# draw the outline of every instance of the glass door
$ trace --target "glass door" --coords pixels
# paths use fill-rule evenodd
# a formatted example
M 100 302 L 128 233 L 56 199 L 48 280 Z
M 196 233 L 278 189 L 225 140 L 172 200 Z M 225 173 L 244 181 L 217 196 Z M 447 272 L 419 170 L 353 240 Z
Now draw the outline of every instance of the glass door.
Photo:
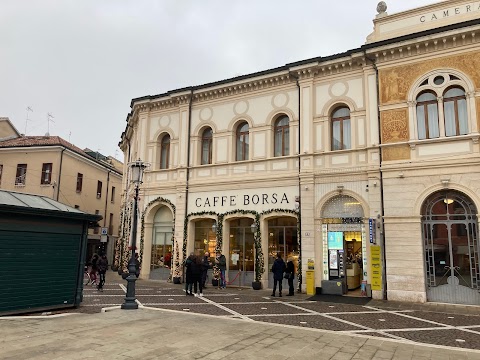
M 172 232 L 168 232 L 160 227 L 155 229 L 154 234 L 154 238 L 152 242 L 151 257 L 151 266 L 150 279 L 165 280 L 169 279 L 172 260 Z
M 268 267 L 267 267 L 269 283 L 268 284 L 269 288 L 273 288 L 273 274 L 271 271 L 272 267 L 278 253 L 280 253 L 285 263 L 285 265 L 290 257 L 294 263 L 295 273 L 296 273 L 298 266 L 298 261 L 299 251 L 297 229 L 297 221 L 293 218 L 277 218 L 269 221 L 268 233 L 269 237 L 268 244 Z M 297 276 L 294 277 L 294 286 L 296 289 Z M 282 286 L 287 286 L 286 280 Z
M 230 285 L 241 286 L 250 286 L 254 278 L 254 241 L 253 234 L 250 226 L 242 226 L 240 227 L 231 227 L 230 230 L 228 277 Z

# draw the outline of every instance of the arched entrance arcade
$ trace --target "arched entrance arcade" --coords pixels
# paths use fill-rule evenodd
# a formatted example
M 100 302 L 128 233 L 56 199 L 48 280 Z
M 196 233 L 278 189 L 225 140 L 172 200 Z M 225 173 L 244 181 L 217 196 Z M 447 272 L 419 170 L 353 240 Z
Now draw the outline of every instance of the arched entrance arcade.
M 327 293 L 344 294 L 350 291 L 359 291 L 363 280 L 367 280 L 367 245 L 365 219 L 365 212 L 361 201 L 347 194 L 337 194 L 327 199 L 321 209 L 322 235 L 322 293 Z M 340 282 L 343 283 L 343 289 L 339 289 L 336 284 Z
M 459 191 L 451 190 L 445 190 L 434 193 L 427 198 L 423 204 L 421 212 L 422 218 L 422 232 L 425 251 L 427 294 L 427 301 L 448 303 L 480 305 L 480 266 L 479 262 L 480 244 L 478 237 L 478 228 L 477 207 L 469 197 Z

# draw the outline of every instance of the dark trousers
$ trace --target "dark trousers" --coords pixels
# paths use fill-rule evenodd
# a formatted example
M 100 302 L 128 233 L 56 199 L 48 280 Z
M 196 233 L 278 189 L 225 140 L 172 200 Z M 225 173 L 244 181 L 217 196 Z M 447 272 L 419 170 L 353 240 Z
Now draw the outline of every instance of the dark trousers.
M 288 279 L 289 293 L 289 295 L 294 295 L 293 277 L 292 277 Z
M 194 293 L 198 293 L 197 292 L 199 286 L 199 290 L 201 294 L 203 291 L 203 284 L 201 276 L 200 275 L 197 279 L 196 277 L 193 284 L 194 288 Z M 198 284 L 198 287 L 197 286 Z
M 98 289 L 102 289 L 104 284 L 105 284 L 105 272 L 99 272 L 99 278 Z
M 203 271 L 202 274 L 202 287 L 205 288 L 207 277 L 207 271 Z
M 282 292 L 282 280 L 284 279 L 276 280 L 278 279 L 274 279 L 273 294 L 275 294 L 277 286 L 277 282 L 278 284 L 279 293 L 281 296 Z

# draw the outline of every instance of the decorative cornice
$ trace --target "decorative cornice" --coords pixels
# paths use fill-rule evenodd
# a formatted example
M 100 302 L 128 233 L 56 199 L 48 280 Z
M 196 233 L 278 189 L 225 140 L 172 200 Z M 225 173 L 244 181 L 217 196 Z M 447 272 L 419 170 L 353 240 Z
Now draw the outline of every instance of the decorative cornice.
M 452 30 L 446 33 L 441 33 L 412 39 L 407 42 L 401 42 L 397 44 L 389 44 L 382 47 L 370 49 L 366 52 L 375 57 L 377 64 L 428 54 L 475 44 L 478 42 L 476 34 L 479 30 L 479 26 L 462 29 Z

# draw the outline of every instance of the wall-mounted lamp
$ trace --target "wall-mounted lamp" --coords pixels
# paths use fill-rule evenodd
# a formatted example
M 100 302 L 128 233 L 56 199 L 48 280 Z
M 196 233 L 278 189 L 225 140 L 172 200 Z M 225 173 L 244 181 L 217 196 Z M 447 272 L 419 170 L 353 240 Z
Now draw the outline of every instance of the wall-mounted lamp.
M 217 227 L 217 225 L 215 221 L 212 226 L 212 231 L 216 233 Z
M 251 227 L 250 225 L 252 233 L 255 233 L 257 229 L 257 225 L 255 221 L 251 224 Z

